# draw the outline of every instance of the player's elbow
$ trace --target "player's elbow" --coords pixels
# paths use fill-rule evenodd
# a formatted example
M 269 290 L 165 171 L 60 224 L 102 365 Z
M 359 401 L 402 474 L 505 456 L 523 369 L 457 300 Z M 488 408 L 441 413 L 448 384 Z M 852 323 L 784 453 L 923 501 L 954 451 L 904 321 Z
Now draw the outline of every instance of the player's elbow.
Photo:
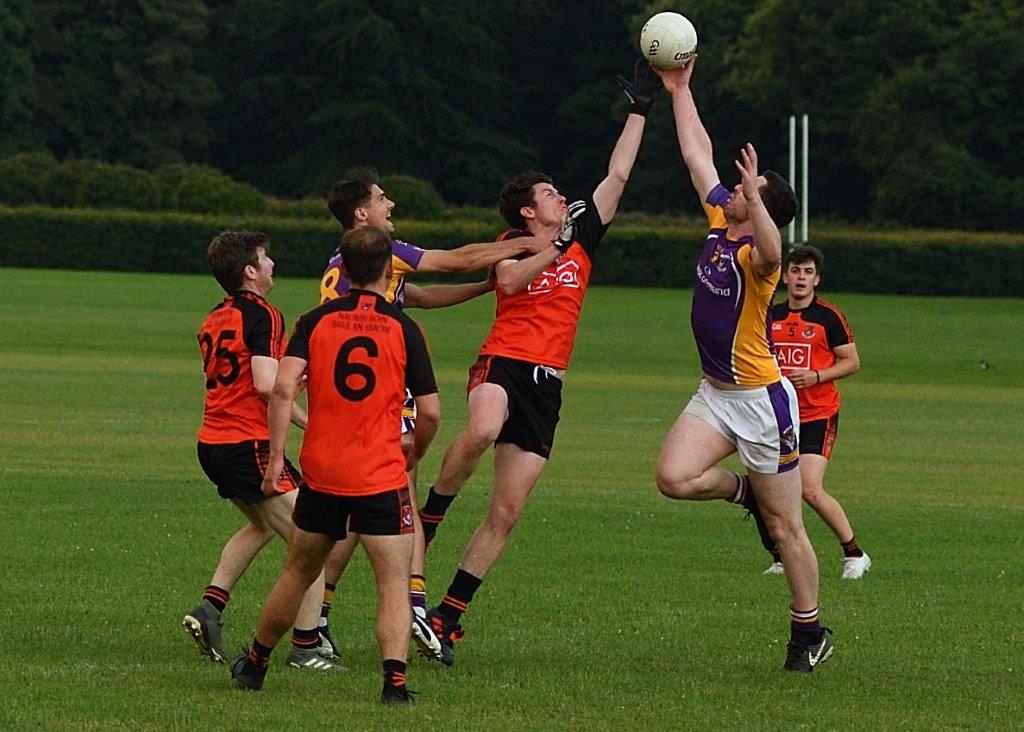
M 525 286 L 517 278 L 511 275 L 499 273 L 496 277 L 496 287 L 502 294 L 507 296 L 516 294 L 522 290 Z
M 422 428 L 436 429 L 439 424 L 441 411 L 440 401 L 436 393 L 415 398 L 417 429 Z
M 282 401 L 293 401 L 295 393 L 293 386 L 277 380 L 271 388 L 264 392 L 257 387 L 257 389 L 266 400 L 276 399 Z

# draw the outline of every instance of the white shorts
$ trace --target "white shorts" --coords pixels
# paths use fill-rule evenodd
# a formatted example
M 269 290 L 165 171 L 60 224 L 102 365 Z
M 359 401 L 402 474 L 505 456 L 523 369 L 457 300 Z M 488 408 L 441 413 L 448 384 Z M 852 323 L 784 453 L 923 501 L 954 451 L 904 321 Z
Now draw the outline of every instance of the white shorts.
M 784 377 L 780 381 L 761 388 L 745 390 L 724 390 L 713 387 L 704 379 L 684 411 L 710 424 L 735 446 L 742 464 L 750 471 L 763 474 L 774 474 L 789 471 L 798 466 L 799 452 L 799 410 L 796 392 L 790 381 Z

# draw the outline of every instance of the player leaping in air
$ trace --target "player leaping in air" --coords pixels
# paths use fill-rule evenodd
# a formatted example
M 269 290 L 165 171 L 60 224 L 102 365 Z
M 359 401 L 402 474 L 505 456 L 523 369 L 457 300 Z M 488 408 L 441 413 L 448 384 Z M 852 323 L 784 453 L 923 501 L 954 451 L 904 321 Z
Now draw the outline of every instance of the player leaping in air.
M 742 182 L 731 191 L 723 187 L 714 165 L 712 143 L 701 121 L 689 86 L 695 60 L 681 68 L 658 72 L 672 100 L 677 136 L 685 164 L 708 217 L 710 230 L 696 269 L 690 319 L 704 374 L 698 390 L 666 436 L 658 461 L 655 478 L 660 491 L 669 498 L 684 500 L 724 499 L 760 510 L 785 564 L 791 597 L 791 635 L 784 668 L 808 673 L 829 657 L 833 649 L 829 631 L 820 625 L 818 614 L 818 564 L 802 522 L 799 459 L 799 416 L 796 392 L 788 379 L 784 378 L 774 357 L 767 325 L 771 300 L 780 276 L 782 244 L 779 228 L 788 224 L 796 213 L 796 199 L 787 181 L 769 170 L 760 175 L 754 145 L 745 145 L 736 164 Z M 736 451 L 748 474 L 729 473 L 716 464 Z
M 488 512 L 467 546 L 443 601 L 427 614 L 443 646 L 443 662 L 449 666 L 453 660 L 453 642 L 463 635 L 459 620 L 491 567 L 498 560 L 531 492 L 548 462 L 559 417 L 563 375 L 568 366 L 595 252 L 614 217 L 638 152 L 648 112 L 661 84 L 646 64 L 640 63 L 633 80 L 619 79 L 632 103 L 626 123 L 612 153 L 606 176 L 588 198 L 569 204 L 547 175 L 535 172 L 522 173 L 506 183 L 499 197 L 499 209 L 516 236 L 535 235 L 558 244 L 520 260 L 508 259 L 496 265 L 497 318 L 469 373 L 468 396 L 469 422 L 446 450 L 437 483 L 432 488 L 420 514 L 429 541 L 455 496 L 475 470 L 483 453 L 494 443 L 494 483 Z

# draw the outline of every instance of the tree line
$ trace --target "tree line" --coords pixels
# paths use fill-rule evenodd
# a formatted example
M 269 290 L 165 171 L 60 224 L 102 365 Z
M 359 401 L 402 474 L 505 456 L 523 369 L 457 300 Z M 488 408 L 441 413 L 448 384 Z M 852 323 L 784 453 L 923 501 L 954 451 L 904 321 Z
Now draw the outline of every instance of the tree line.
M 899 225 L 1021 230 L 1024 212 L 1024 6 L 1016 0 L 843 0 L 688 0 L 684 3 L 631 0 L 521 0 L 517 3 L 481 3 L 471 0 L 327 0 L 305 3 L 265 0 L 8 0 L 0 6 L 0 154 L 44 150 L 64 158 L 91 158 L 155 169 L 173 163 L 204 163 L 278 196 L 319 195 L 349 164 L 375 164 L 382 172 L 410 174 L 428 180 L 452 203 L 492 204 L 503 180 L 525 167 L 545 169 L 568 195 L 587 193 L 599 179 L 627 108 L 613 75 L 631 71 L 642 21 L 658 10 L 678 10 L 693 20 L 701 38 L 693 88 L 726 184 L 735 182 L 731 160 L 743 141 L 754 141 L 766 166 L 787 172 L 789 114 L 811 115 L 811 216 Z M 655 212 L 695 212 L 697 207 L 677 149 L 667 97 L 656 102 L 624 207 Z

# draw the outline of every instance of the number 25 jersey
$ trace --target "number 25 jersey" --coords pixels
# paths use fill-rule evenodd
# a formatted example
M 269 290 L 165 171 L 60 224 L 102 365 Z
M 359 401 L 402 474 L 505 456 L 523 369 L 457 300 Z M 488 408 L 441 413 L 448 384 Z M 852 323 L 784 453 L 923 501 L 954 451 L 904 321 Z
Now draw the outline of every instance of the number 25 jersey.
M 251 359 L 255 355 L 280 359 L 284 351 L 286 337 L 282 313 L 259 295 L 242 289 L 228 296 L 208 314 L 197 336 L 203 360 L 206 388 L 204 419 L 196 439 L 207 444 L 229 444 L 253 440 L 269 440 L 266 402 L 255 389 L 252 376 Z
M 285 355 L 307 361 L 308 423 L 303 439 L 300 460 L 303 477 L 310 488 L 320 492 L 344 496 L 363 496 L 398 489 L 407 483 L 404 457 L 401 446 L 401 413 L 407 387 L 414 397 L 438 392 L 424 339 L 417 325 L 394 304 L 374 293 L 352 289 L 348 294 L 312 310 L 297 321 Z

